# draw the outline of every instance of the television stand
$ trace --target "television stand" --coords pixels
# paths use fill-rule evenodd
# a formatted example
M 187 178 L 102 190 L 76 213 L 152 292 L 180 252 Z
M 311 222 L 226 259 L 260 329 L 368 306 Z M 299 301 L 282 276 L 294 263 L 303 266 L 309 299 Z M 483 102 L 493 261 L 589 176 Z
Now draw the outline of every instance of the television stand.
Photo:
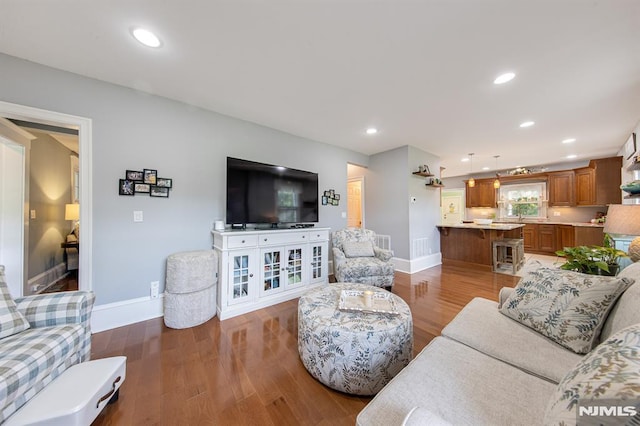
M 312 288 L 328 284 L 328 265 L 330 228 L 319 228 L 309 229 L 247 230 L 242 232 L 222 231 L 212 231 L 214 243 L 213 247 L 218 254 L 219 268 L 217 295 L 217 317 L 222 320 L 299 297 Z

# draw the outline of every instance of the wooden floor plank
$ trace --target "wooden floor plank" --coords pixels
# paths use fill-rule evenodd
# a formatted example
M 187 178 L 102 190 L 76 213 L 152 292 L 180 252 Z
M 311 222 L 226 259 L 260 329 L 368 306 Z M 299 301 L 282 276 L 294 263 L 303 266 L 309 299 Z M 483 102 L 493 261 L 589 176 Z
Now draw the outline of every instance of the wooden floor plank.
M 92 343 L 92 359 L 121 355 L 127 355 L 127 377 L 122 386 L 119 401 L 107 406 L 93 424 L 98 425 L 314 425 L 354 425 L 357 414 L 372 398 L 347 395 L 324 386 L 309 375 L 299 358 L 297 346 L 297 299 L 220 322 L 215 318 L 199 326 L 182 330 L 165 328 L 162 318 L 155 319 L 95 334 Z M 397 272 L 393 291 L 408 303 L 412 311 L 414 328 L 414 354 L 418 354 L 471 299 L 478 296 L 496 300 L 501 286 L 515 286 L 518 277 L 452 266 L 439 266 L 411 275 Z

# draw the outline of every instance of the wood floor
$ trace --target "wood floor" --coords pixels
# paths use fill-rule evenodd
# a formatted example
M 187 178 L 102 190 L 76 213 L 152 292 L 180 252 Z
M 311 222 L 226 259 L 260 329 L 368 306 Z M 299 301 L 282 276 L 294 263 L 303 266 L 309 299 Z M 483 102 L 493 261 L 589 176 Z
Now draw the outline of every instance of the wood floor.
M 127 377 L 121 388 L 119 401 L 106 407 L 93 425 L 335 425 L 354 425 L 357 414 L 371 398 L 346 395 L 325 387 L 310 376 L 299 359 L 297 348 L 297 299 L 221 322 L 217 317 L 200 326 L 182 330 L 173 330 L 165 327 L 161 318 L 95 334 L 93 338 L 92 359 L 121 355 L 127 356 Z M 479 296 L 496 300 L 500 287 L 516 285 L 518 277 L 450 266 L 439 266 L 412 275 L 397 273 L 393 290 L 410 305 L 414 322 L 414 354 L 420 352 L 473 297 Z

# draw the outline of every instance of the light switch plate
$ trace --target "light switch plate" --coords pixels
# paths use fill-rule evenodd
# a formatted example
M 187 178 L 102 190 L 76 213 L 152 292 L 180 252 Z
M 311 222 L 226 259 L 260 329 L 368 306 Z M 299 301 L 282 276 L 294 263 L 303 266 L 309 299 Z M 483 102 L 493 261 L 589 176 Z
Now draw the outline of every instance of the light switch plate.
M 136 222 L 143 222 L 143 211 L 134 211 L 133 214 L 133 221 Z

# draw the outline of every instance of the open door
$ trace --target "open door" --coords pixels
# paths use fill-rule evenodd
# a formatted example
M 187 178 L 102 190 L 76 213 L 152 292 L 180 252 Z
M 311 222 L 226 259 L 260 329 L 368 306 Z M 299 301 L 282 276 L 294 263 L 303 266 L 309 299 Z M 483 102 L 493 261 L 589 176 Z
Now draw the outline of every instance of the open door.
M 363 191 L 364 179 L 360 177 L 348 179 L 347 188 L 347 227 L 364 228 L 363 207 L 363 199 L 364 189 Z
M 23 286 L 26 280 L 28 251 L 25 243 L 28 239 L 28 183 L 28 153 L 33 136 L 7 120 L 0 117 L 0 264 L 5 266 L 6 280 L 12 297 L 16 298 L 24 295 Z

